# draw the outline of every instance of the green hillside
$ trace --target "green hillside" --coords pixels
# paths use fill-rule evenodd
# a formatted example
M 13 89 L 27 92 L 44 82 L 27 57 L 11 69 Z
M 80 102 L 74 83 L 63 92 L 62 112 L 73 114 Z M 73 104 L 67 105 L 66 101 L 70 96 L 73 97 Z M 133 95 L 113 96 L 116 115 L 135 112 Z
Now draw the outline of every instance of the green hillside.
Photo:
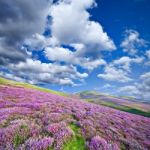
M 7 79 L 0 77 L 0 85 L 8 85 L 12 86 L 10 85 L 15 86 L 19 86 L 23 87 L 28 88 L 39 90 L 44 92 L 48 92 L 59 95 L 63 96 L 67 96 L 67 94 L 65 93 L 52 90 L 44 88 L 30 84 L 21 82 L 18 82 Z

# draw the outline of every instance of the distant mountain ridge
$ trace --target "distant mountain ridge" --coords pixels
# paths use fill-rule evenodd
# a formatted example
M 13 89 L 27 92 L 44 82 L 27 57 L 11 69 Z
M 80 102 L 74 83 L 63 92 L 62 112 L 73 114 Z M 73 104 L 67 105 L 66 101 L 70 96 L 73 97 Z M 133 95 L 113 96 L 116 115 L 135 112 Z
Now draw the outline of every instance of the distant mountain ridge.
M 78 93 L 75 94 L 82 96 L 84 98 L 86 96 L 90 96 L 88 97 L 92 96 L 90 97 L 97 96 L 104 96 L 109 97 L 118 98 L 126 100 L 135 101 L 139 102 L 139 99 L 133 98 L 135 97 L 123 96 L 116 96 L 107 94 L 101 93 L 97 91 L 90 91 L 86 90 L 88 91 L 82 91 Z M 150 103 L 148 102 L 142 101 L 142 103 Z

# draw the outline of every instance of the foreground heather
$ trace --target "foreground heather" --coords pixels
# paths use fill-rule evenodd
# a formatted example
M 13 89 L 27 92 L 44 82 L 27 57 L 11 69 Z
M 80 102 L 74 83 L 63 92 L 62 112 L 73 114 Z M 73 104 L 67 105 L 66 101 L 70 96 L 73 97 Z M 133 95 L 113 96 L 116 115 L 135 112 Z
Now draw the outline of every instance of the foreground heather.
M 150 149 L 150 119 L 145 117 L 131 114 L 106 107 L 85 102 L 48 93 L 22 87 L 4 86 L 0 85 L 0 150 L 50 150 L 83 150 L 87 149 L 94 150 L 117 150 L 121 149 L 126 150 L 146 150 Z

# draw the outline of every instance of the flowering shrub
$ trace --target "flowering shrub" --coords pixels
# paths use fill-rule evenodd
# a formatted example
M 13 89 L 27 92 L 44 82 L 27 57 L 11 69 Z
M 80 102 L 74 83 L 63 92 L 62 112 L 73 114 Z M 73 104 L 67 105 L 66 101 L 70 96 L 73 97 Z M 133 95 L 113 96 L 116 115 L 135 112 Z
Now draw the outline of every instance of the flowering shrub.
M 65 143 L 70 139 L 71 139 L 72 136 L 73 138 L 73 132 L 70 128 L 66 127 L 68 128 L 64 128 L 60 130 L 56 133 L 54 137 L 55 137 L 56 142 L 55 149 L 57 150 L 61 150 L 61 148 L 62 148 L 64 143 Z
M 89 146 L 90 150 L 119 150 L 119 148 L 117 144 L 108 144 L 105 140 L 104 138 L 103 140 L 103 138 L 99 136 L 96 136 L 92 138 Z
M 65 122 L 61 122 L 59 123 L 53 123 L 47 126 L 46 129 L 47 131 L 53 134 L 57 133 L 58 131 L 63 129 L 67 127 L 65 126 L 67 126 Z
M 131 114 L 103 106 L 94 104 L 71 98 L 57 95 L 36 90 L 19 87 L 3 85 L 0 85 L 0 91 L 1 95 L 0 102 L 0 150 L 46 150 L 50 149 L 59 150 L 69 150 L 74 148 L 74 150 L 82 150 L 86 149 L 93 150 L 112 150 L 127 149 L 132 150 L 137 149 L 142 150 L 146 150 L 150 149 L 150 119 L 142 116 Z
M 108 144 L 104 139 L 99 136 L 94 136 L 96 137 L 93 137 L 90 143 L 90 147 L 89 145 L 90 149 L 91 150 L 108 150 L 109 149 L 109 145 Z
M 32 138 L 28 139 L 25 143 L 25 144 L 20 147 L 21 150 L 21 147 L 27 150 L 43 150 L 44 149 L 45 150 L 51 147 L 54 141 L 54 139 L 50 137 L 42 137 L 44 138 L 41 137 L 39 138 L 34 139 Z

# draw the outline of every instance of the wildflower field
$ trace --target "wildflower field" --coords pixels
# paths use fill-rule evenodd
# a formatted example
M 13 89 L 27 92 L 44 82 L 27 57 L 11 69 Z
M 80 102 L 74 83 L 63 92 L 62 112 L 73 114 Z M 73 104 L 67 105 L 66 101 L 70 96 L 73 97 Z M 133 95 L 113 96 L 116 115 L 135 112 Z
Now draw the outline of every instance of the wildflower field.
M 26 87 L 22 86 L 10 85 L 2 83 L 0 85 L 0 150 L 150 150 L 150 118 L 125 112 L 104 106 L 82 101 L 77 99 L 64 96 L 54 93 L 46 92 L 36 89 Z

